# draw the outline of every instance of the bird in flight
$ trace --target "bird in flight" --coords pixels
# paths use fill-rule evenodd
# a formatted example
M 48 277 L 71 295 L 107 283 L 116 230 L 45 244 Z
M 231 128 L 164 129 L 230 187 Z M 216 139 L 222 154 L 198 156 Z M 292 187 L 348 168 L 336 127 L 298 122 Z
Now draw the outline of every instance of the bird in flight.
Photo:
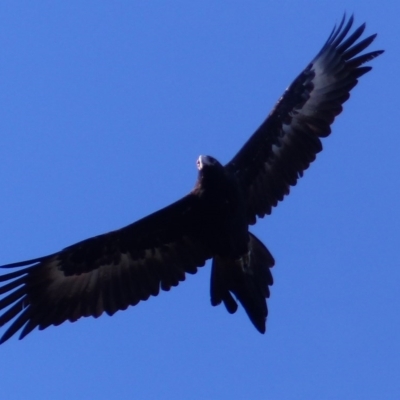
M 54 254 L 1 266 L 9 271 L 0 276 L 0 326 L 10 323 L 0 340 L 1 344 L 20 330 L 20 340 L 37 327 L 42 330 L 52 325 L 57 326 L 68 320 L 73 322 L 82 317 L 98 317 L 105 312 L 110 315 L 158 295 L 161 289 L 167 291 L 185 280 L 185 273 L 194 274 L 208 259 L 212 259 L 210 291 L 212 306 L 223 303 L 229 313 L 235 313 L 240 302 L 257 331 L 264 333 L 268 311 L 266 300 L 270 295 L 270 287 L 273 283 L 271 269 L 275 261 L 264 244 L 249 231 L 249 227 L 268 214 L 287 194 L 322 149 L 321 139 L 331 134 L 330 127 L 361 76 L 372 69 L 365 65 L 384 51 L 362 52 L 375 40 L 376 34 L 362 39 L 365 23 L 350 33 L 354 19 L 343 17 L 341 23 L 335 27 L 319 53 L 286 90 L 266 119 L 233 158 L 224 167 L 215 158 L 201 155 L 197 160 L 198 178 L 191 192 L 176 202 L 121 229 L 87 239 L 72 245 Z

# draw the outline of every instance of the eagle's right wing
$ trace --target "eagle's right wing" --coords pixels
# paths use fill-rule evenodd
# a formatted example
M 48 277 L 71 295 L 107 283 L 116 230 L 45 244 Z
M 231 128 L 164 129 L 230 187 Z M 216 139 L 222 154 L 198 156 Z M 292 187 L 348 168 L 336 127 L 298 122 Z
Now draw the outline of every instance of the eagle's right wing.
M 82 317 L 92 316 L 97 317 L 104 312 L 110 315 L 131 305 L 136 305 L 139 301 L 148 299 L 150 295 L 157 296 L 160 289 L 167 290 L 185 279 L 185 273 L 195 273 L 198 267 L 203 266 L 211 254 L 203 234 L 201 208 L 198 198 L 194 194 L 189 194 L 180 200 L 124 228 L 85 240 L 68 247 L 58 253 L 35 259 L 2 266 L 14 271 L 1 276 L 0 296 L 0 310 L 5 310 L 0 317 L 0 327 L 12 320 L 12 323 L 0 340 L 1 344 L 22 328 L 21 339 L 37 327 L 44 329 L 51 325 L 58 325 L 67 320 L 73 322 Z

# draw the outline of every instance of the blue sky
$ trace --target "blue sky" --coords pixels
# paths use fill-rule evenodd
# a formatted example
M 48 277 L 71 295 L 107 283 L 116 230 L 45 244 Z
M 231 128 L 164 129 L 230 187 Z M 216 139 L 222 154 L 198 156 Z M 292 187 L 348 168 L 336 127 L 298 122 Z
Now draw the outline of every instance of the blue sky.
M 199 154 L 209 154 L 226 163 L 264 119 L 285 88 L 317 53 L 343 12 L 355 13 L 357 25 L 367 21 L 367 34 L 379 33 L 373 49 L 386 49 L 386 53 L 373 62 L 374 70 L 362 78 L 333 127 L 333 134 L 323 142 L 324 150 L 283 203 L 253 229 L 273 253 L 276 262 L 266 335 L 259 335 L 242 310 L 232 316 L 223 307 L 211 308 L 209 298 L 209 264 L 177 288 L 112 317 L 90 318 L 35 332 L 22 341 L 12 339 L 0 348 L 1 397 L 9 399 L 253 399 L 398 399 L 400 395 L 400 348 L 399 187 L 398 181 L 400 140 L 397 126 L 400 58 L 399 3 L 392 1 L 338 1 L 249 1 L 53 2 L 3 1 L 0 5 L 0 230 L 0 264 L 46 255 L 82 239 L 127 225 L 183 196 L 193 187 L 196 177 L 195 161 Z

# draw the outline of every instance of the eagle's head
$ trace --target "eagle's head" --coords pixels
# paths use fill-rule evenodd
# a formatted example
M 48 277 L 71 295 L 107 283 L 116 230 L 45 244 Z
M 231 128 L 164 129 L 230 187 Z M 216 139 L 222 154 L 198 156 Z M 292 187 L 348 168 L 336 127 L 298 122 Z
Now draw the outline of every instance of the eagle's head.
M 198 171 L 198 179 L 195 187 L 200 187 L 204 189 L 207 187 L 220 187 L 222 181 L 226 180 L 225 173 L 225 169 L 214 157 L 201 155 L 197 159 L 196 163 Z
M 199 171 L 203 171 L 205 167 L 205 169 L 211 168 L 215 168 L 219 169 L 223 166 L 214 158 L 210 156 L 200 155 L 197 160 L 196 162 L 197 168 Z

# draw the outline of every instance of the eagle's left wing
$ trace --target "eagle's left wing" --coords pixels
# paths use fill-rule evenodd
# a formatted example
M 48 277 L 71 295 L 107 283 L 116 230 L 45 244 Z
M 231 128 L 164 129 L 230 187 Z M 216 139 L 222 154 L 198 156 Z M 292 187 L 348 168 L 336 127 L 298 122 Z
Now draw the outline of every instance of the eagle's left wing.
M 353 16 L 346 22 L 344 17 L 339 27 L 334 29 L 324 46 L 315 58 L 287 89 L 268 117 L 237 154 L 225 167 L 234 173 L 242 183 L 246 197 L 248 216 L 248 222 L 253 225 L 257 218 L 271 213 L 271 209 L 289 193 L 290 186 L 295 185 L 298 179 L 322 149 L 320 138 L 328 136 L 331 132 L 330 127 L 336 117 L 342 110 L 342 104 L 350 97 L 350 91 L 357 83 L 359 78 L 371 69 L 371 66 L 361 66 L 379 55 L 384 51 L 374 51 L 364 54 L 359 54 L 371 44 L 376 34 L 358 41 L 366 28 L 364 23 L 350 35 L 348 34 L 353 23 Z

